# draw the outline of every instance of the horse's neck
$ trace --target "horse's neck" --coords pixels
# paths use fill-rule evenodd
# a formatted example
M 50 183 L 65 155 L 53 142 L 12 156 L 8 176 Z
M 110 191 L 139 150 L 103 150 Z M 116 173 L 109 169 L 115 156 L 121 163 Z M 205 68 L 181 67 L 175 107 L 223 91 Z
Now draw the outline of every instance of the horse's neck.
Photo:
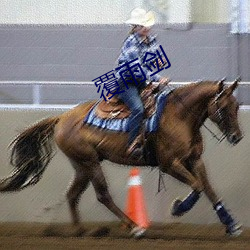
M 181 116 L 186 118 L 190 120 L 196 128 L 201 126 L 204 122 L 206 119 L 208 115 L 208 105 L 212 97 L 214 97 L 217 91 L 218 87 L 216 84 L 210 83 L 212 84 L 206 83 L 208 84 L 200 84 L 196 86 L 191 86 L 190 89 L 183 89 L 182 93 L 180 93 L 180 96 L 182 96 L 182 103 L 180 112 Z

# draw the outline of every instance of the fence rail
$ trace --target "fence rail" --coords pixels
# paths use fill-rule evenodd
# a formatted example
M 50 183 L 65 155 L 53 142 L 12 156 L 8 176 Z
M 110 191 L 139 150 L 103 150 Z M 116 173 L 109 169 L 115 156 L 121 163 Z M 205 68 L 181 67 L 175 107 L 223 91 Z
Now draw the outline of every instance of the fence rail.
M 53 110 L 57 110 L 66 111 L 77 106 L 79 104 L 73 105 L 62 105 L 44 104 L 0 104 L 0 110 L 25 110 L 23 111 L 32 110 L 47 110 L 45 111 Z M 241 105 L 240 108 L 240 110 L 250 110 L 250 105 Z
M 101 96 L 97 93 L 97 89 L 93 82 L 85 81 L 81 82 L 71 81 L 73 82 L 65 81 L 0 81 L 0 104 L 5 105 L 9 105 L 13 104 L 18 105 L 24 105 L 23 107 L 27 107 L 25 105 L 43 105 L 48 104 L 56 106 L 59 105 L 73 105 L 82 102 L 97 99 Z M 245 106 L 250 105 L 250 82 L 241 82 L 238 88 L 235 92 L 235 95 L 240 103 Z M 174 88 L 192 83 L 190 82 L 170 82 L 169 86 Z M 233 82 L 225 82 L 225 84 L 230 84 Z
M 75 81 L 0 81 L 0 85 L 77 85 L 94 85 L 94 83 L 90 81 L 81 81 L 83 82 Z M 171 82 L 168 84 L 173 85 L 183 85 L 190 84 L 190 83 L 202 81 L 203 80 L 196 80 L 198 81 L 182 82 Z M 250 85 L 250 82 L 240 82 L 240 85 Z M 225 82 L 225 84 L 231 84 L 233 81 L 229 82 Z

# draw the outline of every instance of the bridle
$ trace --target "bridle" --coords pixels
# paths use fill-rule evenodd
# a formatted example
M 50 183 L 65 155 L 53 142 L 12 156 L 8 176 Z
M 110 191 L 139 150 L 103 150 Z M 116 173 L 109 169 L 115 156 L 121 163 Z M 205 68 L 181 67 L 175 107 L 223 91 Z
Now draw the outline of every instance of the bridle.
M 213 102 L 214 106 L 215 104 L 216 109 L 214 113 L 212 114 L 215 118 L 216 121 L 218 125 L 222 125 L 221 127 L 225 128 L 227 127 L 225 123 L 225 119 L 223 117 L 223 110 L 219 105 L 219 101 L 218 101 L 221 96 L 223 95 L 224 91 L 221 92 L 215 96 L 215 98 Z M 226 138 L 227 134 L 226 131 L 224 131 L 221 137 L 222 138 L 214 137 L 219 141 L 217 142 L 221 142 Z

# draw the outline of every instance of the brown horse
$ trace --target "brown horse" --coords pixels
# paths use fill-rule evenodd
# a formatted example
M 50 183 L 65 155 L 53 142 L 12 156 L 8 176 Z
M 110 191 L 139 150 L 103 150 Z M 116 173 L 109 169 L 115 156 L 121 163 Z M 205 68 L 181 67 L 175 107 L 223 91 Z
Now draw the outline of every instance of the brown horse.
M 100 164 L 102 160 L 106 159 L 116 163 L 129 165 L 146 166 L 150 164 L 142 159 L 138 160 L 127 158 L 125 152 L 127 141 L 127 133 L 116 132 L 100 129 L 83 123 L 84 118 L 95 102 L 89 102 L 80 105 L 73 109 L 58 116 L 45 119 L 22 132 L 12 143 L 11 163 L 14 167 L 13 174 L 0 182 L 0 191 L 4 192 L 20 190 L 39 181 L 53 154 L 53 139 L 62 151 L 70 160 L 75 170 L 75 178 L 67 193 L 67 197 L 74 225 L 79 226 L 80 219 L 77 205 L 81 195 L 86 189 L 89 183 L 93 185 L 98 200 L 117 216 L 137 235 L 142 233 L 144 229 L 140 228 L 117 207 L 110 196 L 105 178 Z M 147 148 L 154 153 L 157 160 L 157 165 L 162 172 L 167 173 L 190 186 L 194 190 L 184 201 L 178 200 L 173 205 L 172 215 L 180 216 L 191 209 L 200 197 L 200 192 L 204 192 L 213 205 L 220 220 L 226 227 L 226 232 L 232 235 L 238 235 L 241 231 L 239 226 L 225 208 L 208 181 L 204 164 L 201 157 L 203 152 L 203 142 L 200 129 L 206 119 L 210 118 L 227 138 L 230 144 L 235 145 L 242 139 L 242 134 L 238 124 L 237 116 L 239 105 L 232 94 L 238 84 L 238 79 L 229 87 L 224 87 L 223 80 L 218 82 L 207 81 L 191 84 L 174 90 L 169 96 L 161 118 L 158 131 L 149 135 L 146 144 Z

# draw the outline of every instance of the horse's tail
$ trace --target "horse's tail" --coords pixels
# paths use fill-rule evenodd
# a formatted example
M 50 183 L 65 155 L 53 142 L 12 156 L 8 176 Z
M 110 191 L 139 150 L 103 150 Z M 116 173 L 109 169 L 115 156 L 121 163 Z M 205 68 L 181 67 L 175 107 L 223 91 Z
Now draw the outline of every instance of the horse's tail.
M 14 169 L 11 174 L 11 175 L 1 180 L 0 181 L 0 192 L 18 191 L 28 186 L 36 184 L 40 180 L 45 169 L 53 157 L 54 145 L 53 140 L 54 130 L 55 126 L 59 120 L 59 117 L 51 117 L 53 118 L 48 118 L 41 121 L 29 128 L 24 131 L 20 134 L 12 141 L 10 145 L 12 148 L 10 162 Z

